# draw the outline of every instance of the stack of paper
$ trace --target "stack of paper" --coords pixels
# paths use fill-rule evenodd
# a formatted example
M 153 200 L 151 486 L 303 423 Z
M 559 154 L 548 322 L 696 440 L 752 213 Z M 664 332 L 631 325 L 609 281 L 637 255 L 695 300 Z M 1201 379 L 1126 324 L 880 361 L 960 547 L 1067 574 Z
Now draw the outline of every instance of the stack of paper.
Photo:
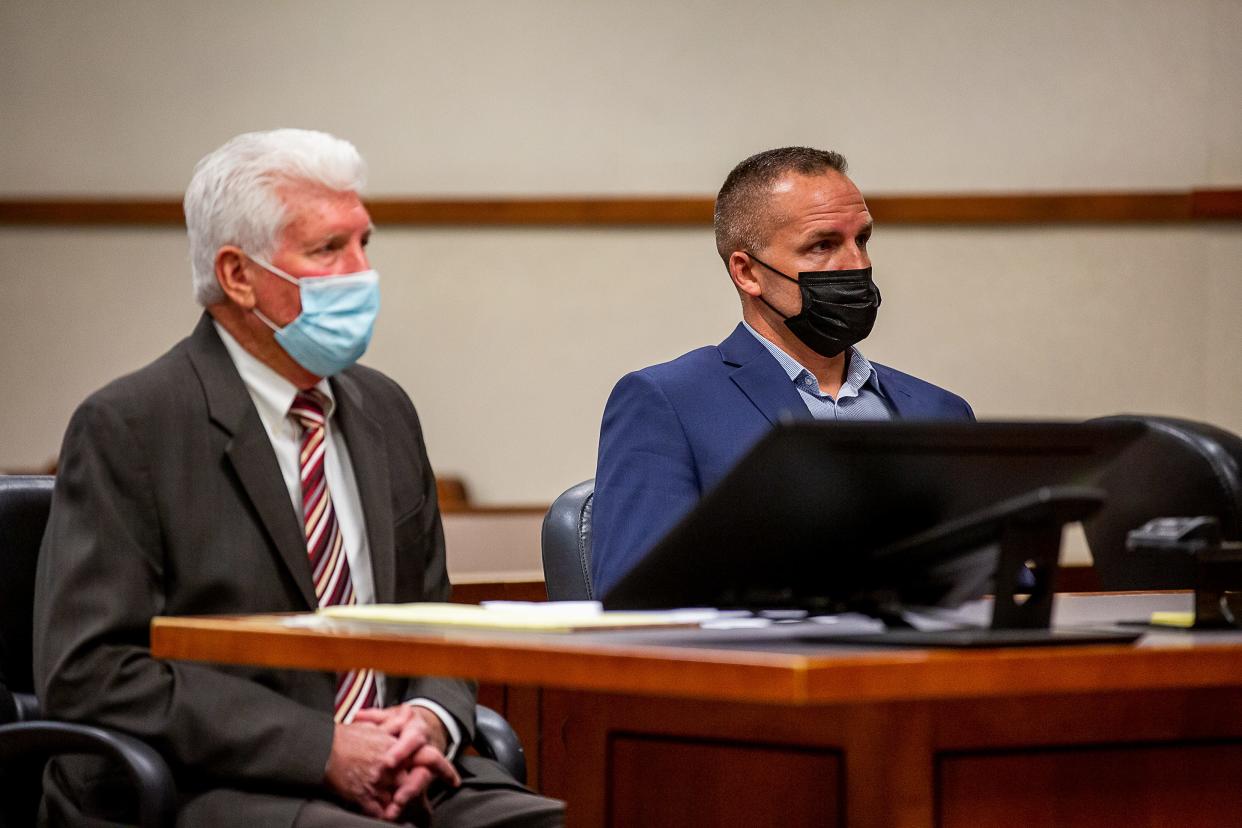
M 521 602 L 495 601 L 477 605 L 434 603 L 348 605 L 319 608 L 318 614 L 327 618 L 396 624 L 465 627 L 504 630 L 520 630 L 550 632 L 648 627 L 696 625 L 719 618 L 725 614 L 713 609 L 688 609 L 632 612 L 604 611 L 600 602 Z

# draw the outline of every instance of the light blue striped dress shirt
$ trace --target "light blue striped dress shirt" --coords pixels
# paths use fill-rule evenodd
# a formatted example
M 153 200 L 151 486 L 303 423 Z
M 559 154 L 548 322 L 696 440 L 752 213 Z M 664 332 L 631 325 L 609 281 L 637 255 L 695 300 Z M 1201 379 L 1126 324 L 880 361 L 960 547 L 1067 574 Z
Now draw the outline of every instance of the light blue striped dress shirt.
M 846 374 L 836 399 L 821 392 L 818 381 L 813 374 L 795 359 L 758 333 L 743 320 L 745 327 L 776 359 L 794 384 L 812 416 L 818 420 L 855 421 L 883 421 L 892 419 L 893 415 L 881 392 L 876 371 L 856 347 L 850 346 Z

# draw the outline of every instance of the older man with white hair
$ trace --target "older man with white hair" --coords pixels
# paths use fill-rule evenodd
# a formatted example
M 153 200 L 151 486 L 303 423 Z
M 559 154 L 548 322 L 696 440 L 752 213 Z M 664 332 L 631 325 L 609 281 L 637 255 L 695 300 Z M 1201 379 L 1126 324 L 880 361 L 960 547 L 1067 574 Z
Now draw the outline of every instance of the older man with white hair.
M 40 556 L 36 600 L 35 666 L 41 699 L 53 717 L 105 725 L 138 736 L 165 754 L 178 780 L 180 825 L 315 826 L 411 822 L 438 826 L 559 825 L 564 807 L 528 792 L 491 761 L 457 754 L 473 730 L 474 686 L 459 680 L 387 676 L 366 670 L 329 674 L 156 661 L 150 656 L 148 630 L 153 615 L 301 611 L 337 604 L 447 600 L 450 589 L 434 481 L 414 406 L 392 379 L 355 363 L 368 345 L 379 305 L 378 278 L 365 252 L 373 227 L 359 196 L 366 171 L 352 144 L 317 131 L 278 130 L 237 136 L 199 162 L 184 199 L 196 299 L 206 309 L 194 332 L 153 363 L 98 390 L 75 411 L 64 440 L 50 520 Z M 91 756 L 53 762 L 47 773 L 45 805 L 53 825 L 130 821 L 114 791 L 125 782 Z

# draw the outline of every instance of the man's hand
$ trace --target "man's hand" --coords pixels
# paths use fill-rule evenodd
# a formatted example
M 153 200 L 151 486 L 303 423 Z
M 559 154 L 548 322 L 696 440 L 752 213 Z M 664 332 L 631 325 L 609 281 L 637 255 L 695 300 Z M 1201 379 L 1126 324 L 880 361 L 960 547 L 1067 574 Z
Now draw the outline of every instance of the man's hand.
M 397 741 L 396 737 L 385 729 L 373 723 L 356 721 L 349 724 L 335 724 L 331 752 L 325 772 L 325 781 L 330 788 L 343 798 L 359 805 L 366 815 L 382 819 L 391 806 L 393 789 L 396 784 L 396 776 L 387 760 Z
M 385 770 L 395 778 L 396 785 L 382 815 L 387 820 L 397 820 L 411 802 L 417 799 L 426 807 L 425 796 L 427 788 L 436 777 L 442 778 L 454 787 L 460 785 L 460 778 L 456 770 L 444 755 L 448 736 L 443 724 L 437 716 L 426 708 L 407 705 L 399 705 L 382 709 L 371 708 L 358 711 L 353 722 L 373 724 L 395 739 L 383 758 Z

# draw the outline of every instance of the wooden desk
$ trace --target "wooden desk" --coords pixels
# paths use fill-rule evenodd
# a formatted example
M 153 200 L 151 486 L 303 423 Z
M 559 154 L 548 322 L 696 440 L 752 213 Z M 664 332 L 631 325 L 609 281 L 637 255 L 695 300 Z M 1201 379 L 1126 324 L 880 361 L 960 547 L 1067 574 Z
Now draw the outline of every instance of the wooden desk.
M 450 674 L 532 688 L 525 740 L 544 792 L 568 799 L 572 825 L 733 825 L 970 826 L 1014 822 L 1024 825 L 1232 825 L 1242 807 L 1242 634 L 1160 633 L 1134 646 L 1010 649 L 967 652 L 831 647 L 788 639 L 787 628 L 764 631 L 651 631 L 564 636 L 399 629 L 360 625 L 300 625 L 285 617 L 157 618 L 152 625 L 152 650 L 158 657 L 316 669 L 368 666 L 394 673 Z M 1188 595 L 1062 597 L 1057 617 L 1077 621 L 1143 616 L 1152 609 L 1188 607 Z

